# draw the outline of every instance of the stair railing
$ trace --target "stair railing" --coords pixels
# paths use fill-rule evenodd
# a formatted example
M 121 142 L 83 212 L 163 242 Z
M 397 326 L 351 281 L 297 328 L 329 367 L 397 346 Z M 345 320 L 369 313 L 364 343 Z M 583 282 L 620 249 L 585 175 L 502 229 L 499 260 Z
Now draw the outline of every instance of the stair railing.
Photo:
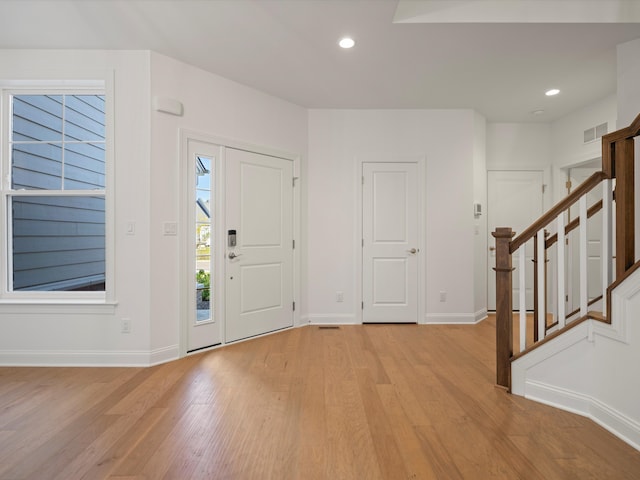
M 610 321 L 608 297 L 613 280 L 613 245 L 615 235 L 615 277 L 620 280 L 635 263 L 634 241 L 634 138 L 640 134 L 640 114 L 631 125 L 602 137 L 602 171 L 595 173 L 566 198 L 553 207 L 526 229 L 514 238 L 515 232 L 509 227 L 498 227 L 492 234 L 495 238 L 496 265 L 496 364 L 497 384 L 510 390 L 511 384 L 511 362 L 514 356 L 513 336 L 513 255 L 518 254 L 519 313 L 519 357 L 549 338 L 549 328 L 547 307 L 548 275 L 548 253 L 555 244 L 555 266 L 552 273 L 556 289 L 556 302 L 554 336 L 589 318 Z M 601 262 L 602 282 L 602 313 L 589 312 L 587 273 L 588 248 L 587 241 L 587 227 L 589 219 L 599 210 L 602 214 Z M 578 317 L 567 323 L 565 308 L 565 240 L 570 232 L 578 227 L 579 269 L 579 308 L 577 312 Z M 526 304 L 526 259 L 525 250 L 528 242 L 532 242 L 534 250 L 534 277 L 533 281 L 534 299 L 534 320 L 533 345 L 526 346 L 527 319 Z M 587 194 L 596 191 L 600 185 L 601 199 L 590 207 L 587 202 Z M 578 207 L 579 214 L 577 218 L 567 223 L 569 208 Z M 615 233 L 612 227 L 615 211 Z

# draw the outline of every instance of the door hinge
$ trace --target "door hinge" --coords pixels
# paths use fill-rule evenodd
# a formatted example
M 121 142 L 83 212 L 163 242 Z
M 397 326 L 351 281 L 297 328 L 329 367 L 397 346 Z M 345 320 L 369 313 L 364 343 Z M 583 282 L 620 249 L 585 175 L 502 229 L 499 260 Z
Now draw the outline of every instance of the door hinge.
M 292 240 L 292 246 L 294 250 L 295 248 L 295 239 Z
M 364 302 L 361 302 L 361 309 L 364 310 Z
M 362 247 L 364 247 L 364 239 L 362 239 Z
M 295 300 L 292 304 L 292 308 L 294 312 L 295 310 Z
M 365 178 L 366 177 L 362 176 L 362 185 L 366 184 L 365 183 Z
M 296 177 L 293 177 L 292 180 L 292 187 L 296 188 L 295 187 L 295 185 Z
M 570 191 L 570 190 L 572 186 L 572 182 L 569 180 L 565 183 L 566 188 Z

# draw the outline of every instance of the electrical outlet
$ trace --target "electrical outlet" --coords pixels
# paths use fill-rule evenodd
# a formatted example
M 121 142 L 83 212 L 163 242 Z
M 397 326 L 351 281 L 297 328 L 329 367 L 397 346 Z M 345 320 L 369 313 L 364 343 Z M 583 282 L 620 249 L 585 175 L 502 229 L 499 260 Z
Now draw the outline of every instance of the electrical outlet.
M 440 302 L 446 302 L 447 294 L 447 292 L 445 291 L 440 291 Z
M 337 291 L 336 294 L 336 302 L 344 302 L 344 293 L 341 291 Z
M 131 320 L 128 318 L 122 318 L 121 321 L 121 332 L 123 333 L 127 333 L 127 334 L 131 332 Z

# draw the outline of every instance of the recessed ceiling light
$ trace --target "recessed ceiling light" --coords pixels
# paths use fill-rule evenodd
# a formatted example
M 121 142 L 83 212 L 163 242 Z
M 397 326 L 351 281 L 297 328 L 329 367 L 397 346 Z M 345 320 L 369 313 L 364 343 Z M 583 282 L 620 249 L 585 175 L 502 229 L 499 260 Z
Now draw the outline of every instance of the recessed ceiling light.
M 349 49 L 353 47 L 355 45 L 355 41 L 351 38 L 350 37 L 346 37 L 344 38 L 343 38 L 338 42 L 340 47 L 345 49 Z
M 560 90 L 555 88 L 547 91 L 545 93 L 546 96 L 552 96 L 556 95 L 560 93 Z

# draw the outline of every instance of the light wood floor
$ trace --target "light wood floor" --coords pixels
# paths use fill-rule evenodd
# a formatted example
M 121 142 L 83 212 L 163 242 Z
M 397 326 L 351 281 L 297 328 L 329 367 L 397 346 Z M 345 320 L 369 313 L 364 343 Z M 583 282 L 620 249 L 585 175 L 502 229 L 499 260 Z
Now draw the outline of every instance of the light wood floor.
M 0 479 L 181 479 L 307 479 L 510 479 L 640 479 L 640 453 L 589 420 L 517 397 L 494 387 L 494 321 L 490 319 L 476 326 L 345 326 L 335 330 L 307 327 L 286 331 L 151 368 L 0 368 Z

